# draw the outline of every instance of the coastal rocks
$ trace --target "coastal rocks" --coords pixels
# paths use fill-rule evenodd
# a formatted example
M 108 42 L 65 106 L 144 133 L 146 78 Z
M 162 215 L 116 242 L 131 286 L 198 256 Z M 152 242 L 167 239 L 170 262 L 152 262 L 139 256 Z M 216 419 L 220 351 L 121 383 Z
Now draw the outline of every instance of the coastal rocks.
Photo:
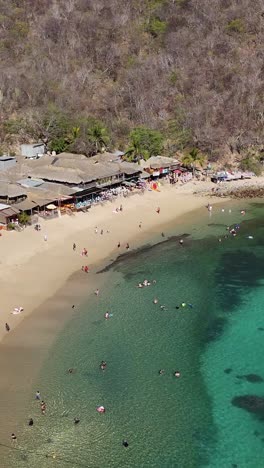
M 243 409 L 248 412 L 256 415 L 259 419 L 263 421 L 264 419 L 264 397 L 260 397 L 255 395 L 243 395 L 245 396 L 240 396 L 234 397 L 231 401 L 232 405 L 239 408 Z
M 237 375 L 236 378 L 243 380 L 245 380 L 251 383 L 262 383 L 264 380 L 262 377 L 256 374 L 249 374 L 245 375 Z

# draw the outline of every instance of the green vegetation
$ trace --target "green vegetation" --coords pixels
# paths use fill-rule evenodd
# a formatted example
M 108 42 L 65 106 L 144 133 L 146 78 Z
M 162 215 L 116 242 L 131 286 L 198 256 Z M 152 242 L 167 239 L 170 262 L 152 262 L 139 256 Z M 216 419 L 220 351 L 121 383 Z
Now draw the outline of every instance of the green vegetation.
M 259 176 L 263 172 L 263 168 L 262 164 L 258 160 L 253 157 L 247 157 L 243 159 L 240 164 L 240 168 L 244 171 L 249 171 L 255 173 L 255 175 Z
M 149 22 L 148 27 L 147 25 L 147 30 L 153 37 L 157 37 L 165 33 L 167 27 L 167 23 L 166 22 L 161 20 L 157 17 L 152 17 Z
M 142 127 L 136 128 L 130 133 L 130 144 L 128 148 L 125 153 L 125 159 L 129 161 L 138 161 L 138 163 L 140 159 L 149 159 L 149 157 L 154 156 L 160 154 L 163 148 L 164 139 L 160 132 Z
M 243 20 L 238 18 L 229 22 L 226 28 L 228 31 L 238 33 L 244 33 L 245 31 L 245 24 Z
M 205 163 L 206 159 L 204 155 L 196 148 L 193 148 L 182 158 L 182 162 L 185 166 L 190 167 L 192 168 L 193 172 L 194 175 L 196 170 L 198 165 L 202 168 Z
M 24 225 L 28 224 L 29 220 L 30 220 L 30 216 L 26 213 L 25 212 L 21 212 L 18 216 L 18 220 L 20 224 Z

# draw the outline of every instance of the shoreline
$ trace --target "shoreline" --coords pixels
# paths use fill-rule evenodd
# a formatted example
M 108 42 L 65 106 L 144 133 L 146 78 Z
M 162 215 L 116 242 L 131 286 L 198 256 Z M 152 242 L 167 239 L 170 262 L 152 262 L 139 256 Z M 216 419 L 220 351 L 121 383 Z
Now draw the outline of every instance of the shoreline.
M 108 202 L 103 206 L 95 206 L 87 213 L 80 213 L 72 217 L 63 217 L 42 222 L 42 228 L 41 232 L 36 232 L 33 227 L 27 227 L 23 232 L 5 232 L 0 239 L 0 275 L 1 287 L 0 343 L 7 340 L 16 327 L 38 307 L 57 292 L 72 274 L 81 270 L 82 265 L 88 265 L 92 272 L 95 266 L 105 260 L 111 260 L 126 252 L 125 246 L 128 241 L 132 251 L 136 245 L 141 245 L 152 235 L 160 235 L 161 227 L 175 221 L 178 217 L 212 202 L 211 197 L 205 196 L 193 195 L 195 184 L 176 188 L 164 184 L 159 193 L 150 191 L 142 195 L 136 194 L 127 199 L 121 198 L 112 202 Z M 23 307 L 24 311 L 18 315 L 12 315 L 12 310 L 19 307 Z M 119 206 L 122 202 L 124 208 L 123 212 L 113 213 L 115 206 Z M 79 255 L 84 246 L 88 251 L 88 258 Z M 7 333 L 5 329 L 6 321 L 10 326 L 11 330 Z M 76 253 L 72 250 L 73 242 L 77 244 Z M 155 213 L 158 206 L 162 209 L 160 214 Z M 89 282 L 90 274 L 83 273 Z M 120 250 L 116 247 L 119 240 L 121 244 Z M 221 203 L 223 200 L 214 200 L 214 203 Z M 43 241 L 45 234 L 48 238 L 47 242 Z M 100 234 L 100 229 L 104 229 L 104 235 Z M 97 225 L 98 233 L 93 232 Z M 141 221 L 142 227 L 138 228 Z
M 59 333 L 74 316 L 78 317 L 78 307 L 99 285 L 107 280 L 107 269 L 120 257 L 124 261 L 126 254 L 124 244 L 130 241 L 131 249 L 127 255 L 132 255 L 133 251 L 161 240 L 160 236 L 162 228 L 168 228 L 180 222 L 182 217 L 206 205 L 212 199 L 192 195 L 193 186 L 182 192 L 165 185 L 160 193 L 149 192 L 143 196 L 137 195 L 128 199 L 116 200 L 116 205 L 123 204 L 124 212 L 113 215 L 114 203 L 108 203 L 104 206 L 94 208 L 92 212 L 73 218 L 62 218 L 46 222 L 48 227 L 39 234 L 31 228 L 15 235 L 21 243 L 30 240 L 35 236 L 34 253 L 25 262 L 25 250 L 20 258 L 20 263 L 14 264 L 15 252 L 10 260 L 10 270 L 4 279 L 4 266 L 0 264 L 0 274 L 4 283 L 2 299 L 1 329 L 5 331 L 0 336 L 1 340 L 0 370 L 2 377 L 0 387 L 0 396 L 8 423 L 0 429 L 2 440 L 8 444 L 10 433 L 18 431 L 25 416 L 25 406 L 32 397 L 32 385 L 36 378 L 42 365 Z M 69 222 L 74 227 L 64 240 L 55 235 L 57 230 L 61 231 Z M 21 315 L 13 316 L 10 313 L 12 302 L 14 307 L 21 305 L 26 309 Z M 94 234 L 95 224 L 99 228 L 110 229 L 110 234 Z M 92 268 L 88 275 L 81 271 L 81 265 L 86 261 Z M 79 255 L 80 248 L 86 247 L 88 251 L 88 260 Z M 4 329 L 5 320 L 10 324 L 11 330 L 8 334 Z M 122 250 L 117 248 L 118 234 L 123 246 Z M 77 243 L 77 252 L 72 251 L 72 242 Z M 44 243 L 43 234 L 48 232 L 48 241 Z M 19 297 L 22 302 L 14 303 L 15 297 Z M 160 215 L 155 212 L 158 205 L 161 209 Z M 144 222 L 141 229 L 137 226 L 140 221 Z M 19 241 L 16 246 L 18 250 L 21 246 Z M 92 252 L 91 245 L 97 246 Z M 215 204 L 224 202 L 219 199 Z M 98 221 L 103 218 L 101 225 Z M 30 294 L 35 287 L 34 294 Z M 170 236 L 166 235 L 164 241 Z M 32 248 L 32 244 L 27 245 Z

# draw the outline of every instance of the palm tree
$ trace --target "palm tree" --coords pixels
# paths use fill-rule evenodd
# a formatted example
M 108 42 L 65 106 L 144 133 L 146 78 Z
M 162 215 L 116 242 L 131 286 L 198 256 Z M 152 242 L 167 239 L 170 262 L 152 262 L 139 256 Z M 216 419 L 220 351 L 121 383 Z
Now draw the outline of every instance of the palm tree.
M 109 137 L 107 129 L 100 124 L 99 122 L 96 122 L 92 124 L 92 125 L 87 131 L 88 140 L 94 145 L 96 154 L 98 151 L 102 152 L 102 151 L 108 144 L 110 140 Z
M 135 133 L 131 135 L 131 143 L 129 147 L 125 153 L 123 159 L 130 162 L 136 162 L 140 163 L 140 160 L 143 158 L 145 160 L 149 159 L 150 156 L 147 150 L 142 149 L 142 143 L 140 137 Z
M 201 153 L 199 149 L 195 148 L 194 147 L 191 151 L 182 158 L 182 163 L 187 166 L 191 166 L 192 167 L 193 175 L 195 175 L 195 171 L 198 163 L 201 166 L 203 166 L 205 162 L 205 156 Z

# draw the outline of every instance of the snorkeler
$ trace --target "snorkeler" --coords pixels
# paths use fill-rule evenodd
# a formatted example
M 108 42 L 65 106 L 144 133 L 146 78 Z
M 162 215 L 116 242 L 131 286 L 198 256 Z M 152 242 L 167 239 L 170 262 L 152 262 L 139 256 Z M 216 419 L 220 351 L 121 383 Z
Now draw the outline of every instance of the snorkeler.
M 100 368 L 101 370 L 105 370 L 107 365 L 108 364 L 104 361 L 101 361 Z
M 122 444 L 126 449 L 129 445 L 128 443 L 127 440 L 123 440 L 122 443 Z
M 179 371 L 175 371 L 174 374 L 174 375 L 176 378 L 180 378 L 181 375 Z
M 159 371 L 159 375 L 164 375 L 165 374 L 165 370 L 164 369 L 160 369 Z

